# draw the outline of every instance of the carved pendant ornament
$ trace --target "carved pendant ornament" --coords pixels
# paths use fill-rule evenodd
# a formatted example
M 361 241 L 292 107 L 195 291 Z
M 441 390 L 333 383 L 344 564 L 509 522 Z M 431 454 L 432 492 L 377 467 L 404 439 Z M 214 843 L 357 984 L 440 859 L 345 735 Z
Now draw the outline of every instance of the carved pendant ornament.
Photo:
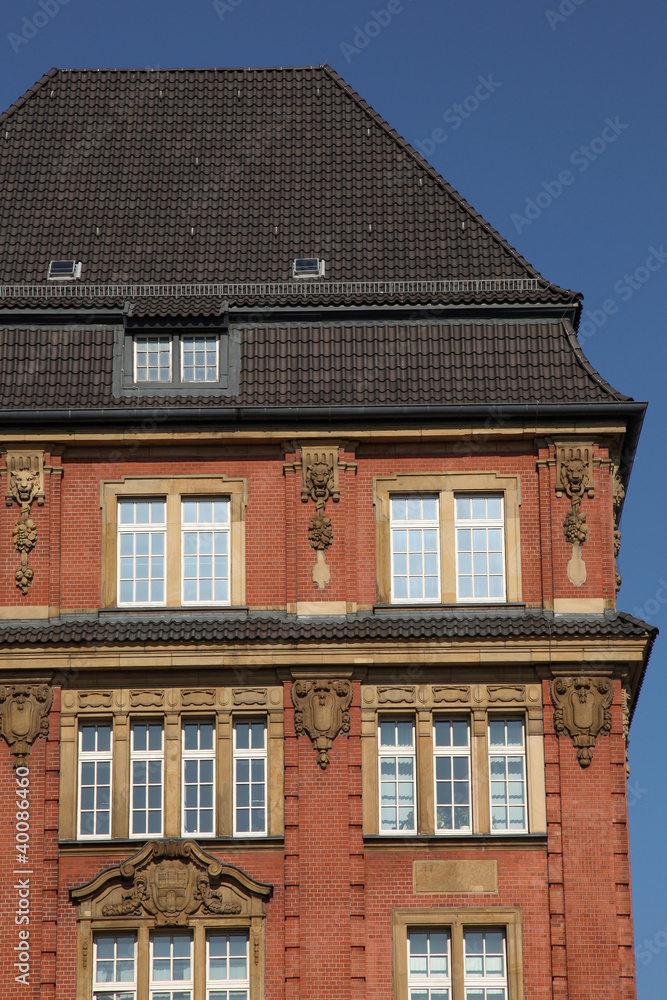
M 38 736 L 47 737 L 49 732 L 49 715 L 53 702 L 53 690 L 46 685 L 0 685 L 0 733 L 6 741 L 14 758 L 13 763 L 14 768 L 24 767 L 32 744 Z
M 336 736 L 341 732 L 347 734 L 350 730 L 350 715 L 349 710 L 352 700 L 353 692 L 351 683 L 346 680 L 324 680 L 306 681 L 298 680 L 292 686 L 292 699 L 295 709 L 295 730 L 298 736 L 305 733 L 310 737 L 318 754 L 317 764 L 325 770 L 330 761 L 328 753 Z
M 617 593 L 620 589 L 622 581 L 618 568 L 618 558 L 620 550 L 621 537 L 621 533 L 618 527 L 620 512 L 625 495 L 625 490 L 620 476 L 616 473 L 614 477 L 612 490 L 614 519 L 614 545 L 615 567 L 615 588 Z
M 6 505 L 11 507 L 14 502 L 21 507 L 21 513 L 13 531 L 13 543 L 21 558 L 21 565 L 15 572 L 16 585 L 25 596 L 33 581 L 34 571 L 29 565 L 29 554 L 35 548 L 37 541 L 37 524 L 31 516 L 31 506 L 35 499 L 40 507 L 45 503 L 43 464 L 43 455 L 39 453 L 8 453 L 6 457 L 7 465 L 7 478 Z
M 330 580 L 330 570 L 326 562 L 324 553 L 333 542 L 333 530 L 331 518 L 325 514 L 326 502 L 330 499 L 337 503 L 341 495 L 337 483 L 337 449 L 313 451 L 303 449 L 302 454 L 302 481 L 301 498 L 303 503 L 311 500 L 315 503 L 316 513 L 309 521 L 308 536 L 311 547 L 316 551 L 317 557 L 311 577 L 321 591 Z
M 582 769 L 588 767 L 591 763 L 597 736 L 610 734 L 612 724 L 610 707 L 614 696 L 612 681 L 606 678 L 594 678 L 580 676 L 553 680 L 551 686 L 551 695 L 554 706 L 554 729 L 559 736 L 569 735 L 577 751 L 577 758 Z
M 98 918 L 151 917 L 155 925 L 187 925 L 192 916 L 223 915 L 233 917 L 259 915 L 263 912 L 263 900 L 271 896 L 271 887 L 255 881 L 240 870 L 220 862 L 191 841 L 151 841 L 139 852 L 116 867 L 107 870 L 91 882 L 71 892 L 72 900 L 81 903 L 91 899 L 92 916 Z
M 586 541 L 589 529 L 586 520 L 586 515 L 581 509 L 581 500 L 587 494 L 592 498 L 594 494 L 593 481 L 593 454 L 591 446 L 581 446 L 559 445 L 556 449 L 556 495 L 561 498 L 564 494 L 570 499 L 571 509 L 566 513 L 563 524 L 564 537 L 572 547 L 572 556 L 567 565 L 567 577 L 574 586 L 580 586 L 586 581 L 586 567 L 581 555 L 581 547 Z

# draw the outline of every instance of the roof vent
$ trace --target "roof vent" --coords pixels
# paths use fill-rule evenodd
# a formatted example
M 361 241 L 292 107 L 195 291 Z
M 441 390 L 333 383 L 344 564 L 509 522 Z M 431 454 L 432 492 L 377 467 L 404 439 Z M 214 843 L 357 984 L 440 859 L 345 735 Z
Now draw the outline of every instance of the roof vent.
M 293 278 L 313 278 L 325 276 L 325 260 L 317 258 L 298 258 L 293 260 L 293 269 L 292 274 Z
M 80 278 L 81 274 L 81 263 L 74 260 L 53 260 L 49 262 L 48 280 L 72 280 Z

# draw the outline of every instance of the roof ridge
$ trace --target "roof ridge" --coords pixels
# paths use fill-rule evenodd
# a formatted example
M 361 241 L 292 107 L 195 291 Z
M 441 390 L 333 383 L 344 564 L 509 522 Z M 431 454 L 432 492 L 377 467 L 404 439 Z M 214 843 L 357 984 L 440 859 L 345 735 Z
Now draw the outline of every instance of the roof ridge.
M 417 164 L 429 174 L 459 205 L 475 222 L 483 227 L 488 234 L 513 256 L 517 263 L 528 271 L 531 277 L 541 280 L 547 288 L 556 288 L 577 299 L 577 293 L 554 284 L 547 279 L 516 250 L 428 161 L 369 104 L 359 95 L 353 87 L 328 64 L 324 64 L 321 69 L 366 112 L 375 120 L 378 125 L 414 159 Z
M 41 89 L 45 86 L 46 82 L 52 79 L 61 72 L 57 67 L 52 67 L 31 87 L 17 98 L 4 112 L 0 113 L 0 125 L 4 124 L 8 118 L 12 115 L 26 103 Z
M 593 366 L 584 353 L 579 342 L 573 327 L 568 319 L 561 319 L 561 325 L 567 339 L 579 364 L 590 377 L 603 389 L 608 392 L 618 401 L 633 401 L 633 397 L 627 396 L 621 393 L 605 380 Z

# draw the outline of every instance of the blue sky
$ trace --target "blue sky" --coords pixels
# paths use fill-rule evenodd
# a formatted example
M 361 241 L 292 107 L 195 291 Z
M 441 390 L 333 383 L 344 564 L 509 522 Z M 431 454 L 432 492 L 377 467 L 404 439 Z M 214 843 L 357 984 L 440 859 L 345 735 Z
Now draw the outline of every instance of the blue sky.
M 667 8 L 657 0 L 629 4 L 623 0 L 468 0 L 464 3 L 447 0 L 335 0 L 214 0 L 4 0 L 0 14 L 0 107 L 5 108 L 51 67 L 180 67 L 330 64 L 435 166 L 547 279 L 586 295 L 582 343 L 593 364 L 620 391 L 650 403 L 623 517 L 620 568 L 624 581 L 618 606 L 664 628 L 667 624 L 667 563 L 663 517 L 667 492 L 664 304 L 667 281 L 666 157 L 667 61 L 664 57 Z M 660 864 L 667 818 L 667 796 L 659 762 L 664 744 L 658 740 L 667 701 L 664 642 L 658 640 L 631 731 L 630 807 L 639 1000 L 663 996 L 667 965 L 667 866 Z

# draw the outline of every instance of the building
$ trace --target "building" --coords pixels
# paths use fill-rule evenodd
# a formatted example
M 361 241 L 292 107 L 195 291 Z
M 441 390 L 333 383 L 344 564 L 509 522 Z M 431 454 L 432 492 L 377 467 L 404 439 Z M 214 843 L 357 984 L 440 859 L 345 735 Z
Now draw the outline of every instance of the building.
M 311 1000 L 568 1000 L 635 997 L 626 794 L 626 735 L 654 636 L 653 628 L 616 609 L 618 523 L 645 407 L 616 391 L 590 366 L 576 339 L 581 297 L 543 278 L 330 68 L 146 71 L 51 71 L 1 116 L 0 421 L 6 503 L 0 526 L 1 969 L 6 1000 Z

